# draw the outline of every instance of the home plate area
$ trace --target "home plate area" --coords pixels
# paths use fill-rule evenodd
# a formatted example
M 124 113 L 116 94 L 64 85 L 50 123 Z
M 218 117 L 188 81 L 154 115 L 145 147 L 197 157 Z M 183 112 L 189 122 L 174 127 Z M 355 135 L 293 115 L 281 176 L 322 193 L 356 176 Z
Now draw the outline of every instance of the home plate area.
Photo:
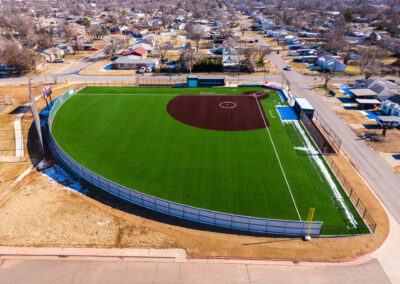
M 241 95 L 180 95 L 174 98 L 168 103 L 167 108 L 168 113 L 175 119 L 185 124 L 204 129 L 226 131 L 239 131 L 261 129 L 267 127 L 264 123 L 263 116 L 268 127 L 269 125 L 268 121 L 263 111 L 260 111 L 257 100 L 269 97 L 264 93 L 248 92 Z

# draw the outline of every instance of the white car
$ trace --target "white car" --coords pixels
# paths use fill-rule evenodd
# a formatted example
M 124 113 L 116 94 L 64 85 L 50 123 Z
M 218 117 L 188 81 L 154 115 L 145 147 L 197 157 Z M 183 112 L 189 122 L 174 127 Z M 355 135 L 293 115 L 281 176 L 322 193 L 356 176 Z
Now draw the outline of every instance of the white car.
M 288 71 L 292 71 L 292 67 L 290 66 L 286 66 L 282 69 Z
M 60 58 L 56 58 L 54 61 L 54 63 L 64 63 L 64 59 Z
M 139 74 L 142 74 L 146 72 L 146 67 L 141 67 L 138 71 Z
M 146 70 L 146 72 L 151 73 L 153 71 L 152 67 L 147 67 Z

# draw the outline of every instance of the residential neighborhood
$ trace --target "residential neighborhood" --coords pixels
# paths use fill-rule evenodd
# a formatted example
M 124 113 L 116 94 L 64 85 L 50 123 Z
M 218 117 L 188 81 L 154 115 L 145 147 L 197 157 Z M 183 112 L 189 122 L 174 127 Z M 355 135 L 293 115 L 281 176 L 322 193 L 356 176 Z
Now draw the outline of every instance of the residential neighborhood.
M 0 0 L 0 283 L 393 283 L 400 283 L 400 78 L 400 2 L 396 0 L 347 1 L 343 0 L 84 0 Z

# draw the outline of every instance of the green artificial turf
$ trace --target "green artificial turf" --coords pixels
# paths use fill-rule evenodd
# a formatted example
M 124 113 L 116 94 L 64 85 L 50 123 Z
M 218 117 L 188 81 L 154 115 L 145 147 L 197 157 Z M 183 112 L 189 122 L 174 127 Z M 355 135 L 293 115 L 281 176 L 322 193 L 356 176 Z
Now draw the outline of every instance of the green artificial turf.
M 147 88 L 117 87 L 88 87 L 69 99 L 57 113 L 53 121 L 52 132 L 57 143 L 74 159 L 84 166 L 112 181 L 141 192 L 161 198 L 188 205 L 222 212 L 259 217 L 279 219 L 299 220 L 295 204 L 302 220 L 306 220 L 309 208 L 316 208 L 314 220 L 323 221 L 326 228 L 330 226 L 341 226 L 345 229 L 349 224 L 342 210 L 337 209 L 337 203 L 332 200 L 332 194 L 320 172 L 308 155 L 295 150 L 294 146 L 301 145 L 301 137 L 291 125 L 282 123 L 275 106 L 283 103 L 276 92 L 270 92 L 270 98 L 262 100 L 262 105 L 270 124 L 269 130 L 289 185 L 290 190 L 287 185 L 269 136 L 266 129 L 247 131 L 218 131 L 196 128 L 177 121 L 168 114 L 166 107 L 169 101 L 179 94 L 198 94 L 203 93 L 226 94 L 239 94 L 251 90 L 262 90 L 258 88 Z M 359 217 L 349 200 L 343 195 L 351 211 Z M 368 233 L 362 220 L 358 220 L 362 233 Z M 350 234 L 349 230 L 343 229 L 340 234 Z M 328 230 L 325 234 L 334 234 Z

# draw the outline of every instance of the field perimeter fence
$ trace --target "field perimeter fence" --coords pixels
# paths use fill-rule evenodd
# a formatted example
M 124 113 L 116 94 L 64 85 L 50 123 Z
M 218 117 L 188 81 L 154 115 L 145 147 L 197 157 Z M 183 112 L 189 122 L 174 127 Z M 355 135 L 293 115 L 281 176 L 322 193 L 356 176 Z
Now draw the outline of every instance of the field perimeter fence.
M 65 166 L 69 170 L 79 177 L 85 180 L 104 191 L 135 205 L 147 208 L 154 211 L 168 215 L 199 223 L 254 233 L 271 234 L 293 236 L 303 236 L 307 234 L 310 223 L 305 221 L 278 220 L 274 219 L 258 218 L 218 212 L 180 204 L 141 193 L 113 182 L 89 170 L 81 165 L 64 152 L 54 139 L 51 132 L 52 124 L 55 116 L 62 104 L 75 94 L 75 89 L 71 88 L 58 98 L 54 104 L 49 114 L 48 123 L 49 123 L 48 140 L 49 147 L 55 158 Z M 319 236 L 323 222 L 311 222 L 310 236 Z
M 338 151 L 332 145 L 332 144 L 325 136 L 312 119 L 309 118 L 307 114 L 303 111 L 301 111 L 300 115 L 300 119 L 302 123 L 314 141 L 321 153 L 325 155 L 334 154 L 338 155 Z
M 367 208 L 362 201 L 354 189 L 346 178 L 344 173 L 340 169 L 338 165 L 334 160 L 334 159 L 330 157 L 326 157 L 326 161 L 340 182 L 345 192 L 354 205 L 360 216 L 369 229 L 371 233 L 375 232 L 377 225 Z M 341 226 L 323 226 L 322 230 L 324 235 L 340 235 L 340 232 L 346 229 Z M 362 233 L 359 228 L 350 228 L 350 232 L 360 234 Z M 343 214 L 345 212 L 340 212 Z
M 133 80 L 119 81 L 102 81 L 84 82 L 76 83 L 73 85 L 85 87 L 90 86 L 116 86 L 137 87 L 171 87 L 177 85 L 182 85 L 186 84 L 186 78 L 180 77 L 155 77 L 145 76 L 143 77 L 137 76 L 131 79 Z
M 315 119 L 325 132 L 332 140 L 333 141 L 333 145 L 336 149 L 337 153 L 341 153 L 340 152 L 342 141 L 332 128 L 330 127 L 328 123 L 323 117 L 320 113 L 315 110 L 314 113 L 314 117 Z

